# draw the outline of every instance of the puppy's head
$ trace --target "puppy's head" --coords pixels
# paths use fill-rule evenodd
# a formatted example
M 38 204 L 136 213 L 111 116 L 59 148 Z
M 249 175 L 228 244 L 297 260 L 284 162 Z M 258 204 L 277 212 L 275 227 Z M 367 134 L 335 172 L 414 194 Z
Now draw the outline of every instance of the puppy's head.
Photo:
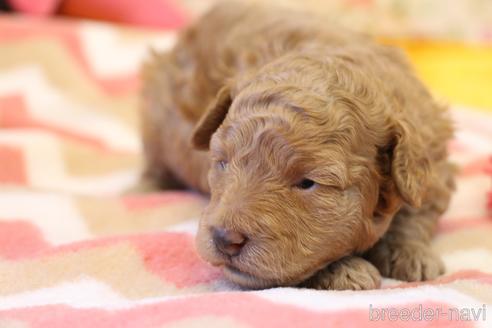
M 233 96 L 227 86 L 220 91 L 214 104 L 209 108 L 196 127 L 193 142 L 197 148 L 209 149 L 212 162 L 209 177 L 211 200 L 201 219 L 197 239 L 197 248 L 202 257 L 214 265 L 222 266 L 227 277 L 240 285 L 251 288 L 261 288 L 282 285 L 294 285 L 304 280 L 331 262 L 354 252 L 362 252 L 375 243 L 387 229 L 392 216 L 404 201 L 417 206 L 420 202 L 422 182 L 425 178 L 427 161 L 421 155 L 419 142 L 411 141 L 412 128 L 387 116 L 387 101 L 377 98 L 378 90 L 353 91 L 331 83 L 325 98 L 306 83 L 273 83 L 263 80 L 258 84 L 244 88 Z M 376 106 L 370 116 L 363 106 Z

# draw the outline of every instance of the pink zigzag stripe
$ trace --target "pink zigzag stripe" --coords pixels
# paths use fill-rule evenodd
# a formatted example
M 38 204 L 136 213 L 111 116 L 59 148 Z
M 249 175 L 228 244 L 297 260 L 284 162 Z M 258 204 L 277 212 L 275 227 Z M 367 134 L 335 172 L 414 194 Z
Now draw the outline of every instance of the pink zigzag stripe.
M 25 161 L 24 156 L 21 149 L 12 146 L 0 145 L 0 183 L 9 183 L 15 184 L 26 185 L 28 181 L 26 172 Z
M 15 260 L 24 258 L 36 253 L 51 248 L 50 244 L 44 240 L 42 233 L 37 226 L 32 224 L 29 222 L 21 220 L 7 220 L 3 219 L 0 222 L 0 258 L 4 258 L 8 260 Z
M 492 216 L 488 217 L 476 218 L 465 218 L 449 220 L 440 220 L 438 227 L 438 232 L 442 234 L 449 233 L 453 233 L 459 231 L 470 229 L 481 228 L 492 228 Z
M 460 176 L 470 176 L 483 175 L 488 174 L 492 167 L 492 164 L 488 156 L 486 156 L 474 160 L 467 163 L 461 167 L 459 172 Z
M 76 309 L 63 305 L 56 305 L 40 306 L 31 308 L 0 311 L 0 318 L 20 320 L 38 328 L 77 327 L 154 327 L 168 325 L 183 320 L 196 319 L 198 324 L 201 317 L 212 317 L 228 319 L 238 324 L 242 324 L 252 327 L 270 327 L 274 328 L 297 327 L 367 327 L 388 328 L 395 327 L 395 322 L 387 319 L 370 321 L 369 306 L 365 309 L 357 309 L 321 311 L 313 311 L 296 306 L 276 303 L 250 293 L 231 293 L 219 293 L 168 301 L 156 304 L 121 310 L 85 309 Z M 438 317 L 430 321 L 420 320 L 398 321 L 398 327 L 403 328 L 425 327 L 430 328 L 463 328 L 474 327 L 474 323 L 465 321 L 449 320 L 445 317 Z M 439 308 L 447 313 L 452 306 L 448 304 L 428 301 L 424 300 L 420 303 L 408 303 L 390 306 L 396 309 L 419 309 L 419 307 L 433 309 Z

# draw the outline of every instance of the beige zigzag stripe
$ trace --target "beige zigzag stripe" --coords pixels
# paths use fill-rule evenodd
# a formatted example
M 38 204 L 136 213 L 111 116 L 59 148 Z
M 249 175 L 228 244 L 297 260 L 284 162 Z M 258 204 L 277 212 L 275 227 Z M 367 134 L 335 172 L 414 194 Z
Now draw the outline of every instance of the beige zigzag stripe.
M 41 288 L 52 287 L 59 283 L 71 281 L 84 276 L 89 276 L 105 283 L 110 286 L 113 290 L 129 299 L 137 299 L 182 293 L 187 292 L 163 281 L 146 270 L 139 255 L 131 245 L 125 244 L 120 244 L 84 250 L 74 253 L 68 252 L 47 257 L 28 260 L 23 260 L 10 262 L 0 261 L 0 295 L 8 295 L 35 290 Z
M 132 211 L 125 208 L 123 204 L 115 199 L 112 201 L 105 199 L 82 197 L 77 200 L 77 206 L 85 220 L 87 226 L 91 233 L 96 236 L 105 236 L 117 234 L 131 234 L 144 232 L 161 231 L 167 227 L 195 218 L 199 217 L 206 203 L 198 201 L 189 201 L 183 202 L 179 201 L 174 204 L 167 204 L 154 208 Z
M 136 169 L 142 167 L 142 157 L 136 154 L 122 154 L 111 152 L 104 152 L 101 150 L 95 149 L 84 144 L 73 142 L 66 139 L 60 141 L 60 150 L 63 157 L 64 166 L 67 174 L 78 176 L 88 176 L 109 174 L 116 171 Z M 97 158 L 99 159 L 96 161 L 87 159 Z
M 480 248 L 492 252 L 492 235 L 492 227 L 487 228 L 483 227 L 474 228 L 465 230 L 459 230 L 455 232 L 438 235 L 433 244 L 435 248 L 439 253 L 443 253 L 461 251 L 471 248 Z
M 461 281 L 455 281 L 452 285 L 453 288 L 474 298 L 479 302 L 486 304 L 492 304 L 492 286 L 481 283 L 471 280 L 463 280 Z
M 21 321 L 10 319 L 1 319 L 0 317 L 0 327 L 5 328 L 29 328 L 29 326 L 28 324 Z

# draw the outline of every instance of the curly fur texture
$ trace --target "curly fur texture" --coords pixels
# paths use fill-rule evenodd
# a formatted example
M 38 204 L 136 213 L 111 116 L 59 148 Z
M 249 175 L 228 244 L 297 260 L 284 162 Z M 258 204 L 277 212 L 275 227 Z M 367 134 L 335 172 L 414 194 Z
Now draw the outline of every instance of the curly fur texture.
M 201 219 L 197 240 L 198 250 L 202 257 L 214 265 L 223 266 L 226 276 L 240 285 L 251 288 L 301 284 L 312 288 L 362 289 L 377 288 L 382 275 L 409 281 L 431 279 L 444 272 L 442 263 L 428 246 L 437 220 L 447 207 L 453 187 L 453 169 L 447 161 L 446 145 L 452 134 L 452 127 L 445 107 L 438 104 L 415 76 L 403 54 L 398 50 L 378 44 L 367 38 L 310 16 L 274 7 L 226 2 L 219 5 L 182 33 L 174 49 L 168 53 L 154 53 L 143 69 L 143 140 L 147 163 L 146 178 L 163 187 L 185 185 L 211 195 L 211 200 Z M 248 238 L 239 255 L 231 256 L 219 252 L 212 239 L 212 230 L 217 227 L 237 232 Z M 307 189 L 295 187 L 304 179 L 312 179 L 316 185 Z

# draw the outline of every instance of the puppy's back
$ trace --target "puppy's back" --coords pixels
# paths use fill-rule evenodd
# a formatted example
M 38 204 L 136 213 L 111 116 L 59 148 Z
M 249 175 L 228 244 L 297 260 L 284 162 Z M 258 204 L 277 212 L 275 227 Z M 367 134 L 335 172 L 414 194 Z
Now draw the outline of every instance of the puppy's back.
M 253 3 L 229 1 L 218 4 L 191 26 L 182 32 L 175 47 L 166 59 L 181 72 L 179 77 L 174 77 L 180 81 L 175 101 L 185 109 L 186 117 L 194 122 L 198 120 L 209 102 L 213 100 L 218 91 L 227 81 L 240 78 L 281 56 L 293 50 L 319 46 L 321 43 L 335 48 L 352 42 L 361 43 L 369 42 L 368 38 L 307 14 L 279 7 Z

